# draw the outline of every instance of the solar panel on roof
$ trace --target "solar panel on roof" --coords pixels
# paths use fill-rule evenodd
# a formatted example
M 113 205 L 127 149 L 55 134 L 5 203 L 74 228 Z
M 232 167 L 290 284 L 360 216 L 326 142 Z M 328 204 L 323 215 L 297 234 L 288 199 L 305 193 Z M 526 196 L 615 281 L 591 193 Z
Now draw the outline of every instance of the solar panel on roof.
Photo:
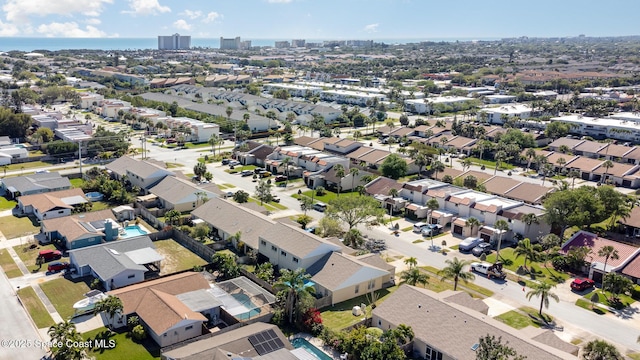
M 282 341 L 278 336 L 274 330 L 268 330 L 257 334 L 249 336 L 248 339 L 249 341 L 258 353 L 260 355 L 266 354 L 275 351 L 284 347 L 284 343 Z

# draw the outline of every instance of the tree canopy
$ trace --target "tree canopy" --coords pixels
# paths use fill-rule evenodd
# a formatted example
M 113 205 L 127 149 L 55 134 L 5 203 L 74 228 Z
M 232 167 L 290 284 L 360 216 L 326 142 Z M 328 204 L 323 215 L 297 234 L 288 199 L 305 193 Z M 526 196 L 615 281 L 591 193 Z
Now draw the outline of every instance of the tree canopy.
M 396 154 L 391 154 L 385 158 L 381 166 L 381 171 L 384 177 L 385 176 L 396 180 L 405 175 L 408 169 L 407 162 L 403 158 Z
M 349 230 L 360 224 L 364 224 L 368 225 L 374 221 L 381 221 L 385 213 L 379 202 L 374 198 L 366 196 L 343 196 L 329 201 L 329 206 L 326 213 L 330 217 L 343 221 L 348 224 Z

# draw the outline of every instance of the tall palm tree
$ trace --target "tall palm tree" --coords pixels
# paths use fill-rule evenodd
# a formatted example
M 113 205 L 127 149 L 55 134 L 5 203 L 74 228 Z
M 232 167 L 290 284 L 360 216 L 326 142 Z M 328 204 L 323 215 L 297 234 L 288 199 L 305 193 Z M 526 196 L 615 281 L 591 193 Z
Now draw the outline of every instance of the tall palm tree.
M 429 276 L 421 271 L 418 267 L 413 267 L 401 273 L 401 282 L 414 286 L 421 284 L 424 286 L 428 283 Z
M 582 358 L 585 360 L 620 360 L 625 359 L 620 353 L 615 346 L 603 340 L 593 340 L 586 344 L 583 349 Z
M 494 175 L 496 175 L 498 167 L 502 164 L 502 162 L 506 161 L 507 157 L 508 156 L 506 152 L 502 150 L 495 152 L 494 158 L 495 162 Z
M 435 177 L 436 181 L 438 177 L 437 176 L 438 172 L 441 172 L 445 170 L 445 166 L 442 162 L 438 161 L 436 161 L 432 163 L 431 168 L 435 175 Z
M 528 160 L 527 167 L 527 169 L 530 169 L 532 160 L 535 158 L 536 154 L 536 153 L 535 149 L 531 148 L 530 148 L 526 151 L 525 155 Z
M 115 316 L 121 314 L 123 309 L 123 304 L 120 298 L 110 295 L 108 297 L 96 303 L 94 310 L 94 314 L 103 313 L 108 314 L 108 324 L 110 327 L 113 326 L 112 322 Z
M 349 174 L 351 175 L 352 179 L 352 184 L 351 191 L 354 191 L 355 189 L 355 180 L 356 178 L 359 174 L 359 169 L 356 167 L 351 167 L 349 170 Z
M 619 259 L 619 254 L 617 249 L 610 245 L 606 245 L 599 249 L 597 254 L 601 257 L 605 257 L 605 260 L 603 272 L 606 274 L 606 267 L 609 259 L 615 260 Z
M 438 272 L 438 275 L 442 276 L 443 279 L 453 279 L 454 283 L 454 291 L 458 290 L 457 289 L 458 281 L 461 280 L 465 283 L 476 278 L 471 272 L 464 271 L 464 268 L 471 262 L 464 260 L 460 260 L 456 257 L 452 260 L 445 260 L 447 266 Z
M 427 201 L 426 206 L 428 209 L 428 216 L 427 223 L 431 225 L 432 221 L 433 211 L 439 209 L 439 205 L 438 201 L 434 198 L 431 198 L 431 199 Z M 431 245 L 433 249 L 433 235 L 434 231 L 431 231 L 430 233 L 431 241 Z
M 476 218 L 475 217 L 471 217 L 466 220 L 465 225 L 466 226 L 470 227 L 471 231 L 471 235 L 475 234 L 474 233 L 474 228 L 479 228 L 480 224 L 481 225 L 480 221 Z
M 498 242 L 496 250 L 497 254 L 496 255 L 496 261 L 499 261 L 500 257 L 500 253 L 502 238 L 504 233 L 509 230 L 509 225 L 507 221 L 500 219 L 495 222 L 494 227 L 496 229 L 499 231 L 498 236 Z
M 53 357 L 57 359 L 76 360 L 81 360 L 85 358 L 86 354 L 85 348 L 73 344 L 75 344 L 83 341 L 82 336 L 77 332 L 75 324 L 69 321 L 65 321 L 51 326 L 48 331 L 51 341 L 62 345 L 52 347 L 51 350 Z
M 340 164 L 336 164 L 333 168 L 335 172 L 336 177 L 338 178 L 337 191 L 337 195 L 339 198 L 342 186 L 341 184 L 342 180 L 345 176 L 345 170 L 344 166 Z
M 281 269 L 280 272 L 280 277 L 273 287 L 279 290 L 286 290 L 285 309 L 285 314 L 288 315 L 289 323 L 293 324 L 294 315 L 298 316 L 297 309 L 299 304 L 302 299 L 309 296 L 315 292 L 315 288 L 306 281 L 312 276 L 308 275 L 305 269 L 299 268 L 295 270 Z
M 212 134 L 209 139 L 208 142 L 209 145 L 211 145 L 211 150 L 214 156 L 215 156 L 215 146 L 217 145 L 221 145 L 222 142 L 223 144 L 223 140 L 219 135 L 215 134 Z
M 289 168 L 290 166 L 293 162 L 291 158 L 287 156 L 288 157 L 283 158 L 282 162 L 280 163 L 283 165 L 286 178 L 285 183 L 287 186 L 288 184 L 289 172 Z
M 559 298 L 558 295 L 550 291 L 556 286 L 545 282 L 541 282 L 533 284 L 532 289 L 525 295 L 529 301 L 533 297 L 540 297 L 541 299 L 539 311 L 539 314 L 542 319 L 542 310 L 543 306 L 548 309 L 549 305 L 549 298 L 553 299 L 557 302 L 559 302 Z
M 472 164 L 472 162 L 470 158 L 466 158 L 462 161 L 462 165 L 463 171 L 469 170 L 469 169 Z
M 527 261 L 534 261 L 538 256 L 538 252 L 531 243 L 530 238 L 526 238 L 520 241 L 519 241 L 514 251 L 516 258 L 524 257 L 524 263 L 523 265 L 526 270 L 527 267 Z
M 575 179 L 580 176 L 580 173 L 576 170 L 570 170 L 568 174 L 568 176 L 572 178 L 572 189 L 574 189 L 575 183 Z
M 560 172 L 563 173 L 564 173 L 564 168 L 566 164 L 566 160 L 562 157 L 561 157 L 556 160 L 556 164 L 560 166 L 561 168 Z
M 608 172 L 610 168 L 614 167 L 614 165 L 613 161 L 609 160 L 607 160 L 602 163 L 602 167 L 604 167 L 605 171 L 603 175 L 603 177 L 601 183 L 605 184 L 607 181 Z
M 417 259 L 414 257 L 410 257 L 406 259 L 405 258 L 404 262 L 409 268 L 409 269 L 417 267 Z
M 540 221 L 537 215 L 533 213 L 528 213 L 523 216 L 521 220 L 526 226 L 525 230 L 525 234 L 528 233 L 530 226 L 535 223 L 535 224 L 539 224 Z

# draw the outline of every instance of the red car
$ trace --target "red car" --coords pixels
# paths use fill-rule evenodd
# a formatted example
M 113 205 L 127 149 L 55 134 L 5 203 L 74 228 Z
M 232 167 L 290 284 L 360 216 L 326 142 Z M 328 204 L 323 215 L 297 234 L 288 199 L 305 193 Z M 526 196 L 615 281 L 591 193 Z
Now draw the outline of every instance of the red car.
M 582 278 L 578 278 L 574 280 L 573 280 L 571 284 L 571 289 L 577 291 L 581 291 L 592 288 L 594 287 L 595 283 L 592 279 Z
M 48 265 L 48 272 L 56 272 L 64 270 L 69 268 L 70 264 L 66 262 L 53 262 Z

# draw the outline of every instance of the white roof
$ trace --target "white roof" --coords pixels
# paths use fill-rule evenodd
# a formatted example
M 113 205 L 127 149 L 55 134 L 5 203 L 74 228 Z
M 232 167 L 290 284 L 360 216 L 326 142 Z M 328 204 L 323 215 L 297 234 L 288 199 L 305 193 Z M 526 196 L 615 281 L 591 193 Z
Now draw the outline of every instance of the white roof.
M 155 249 L 151 248 L 143 248 L 135 250 L 126 252 L 125 251 L 125 255 L 131 259 L 134 263 L 138 265 L 142 265 L 157 262 L 163 260 L 163 256 L 158 253 Z

